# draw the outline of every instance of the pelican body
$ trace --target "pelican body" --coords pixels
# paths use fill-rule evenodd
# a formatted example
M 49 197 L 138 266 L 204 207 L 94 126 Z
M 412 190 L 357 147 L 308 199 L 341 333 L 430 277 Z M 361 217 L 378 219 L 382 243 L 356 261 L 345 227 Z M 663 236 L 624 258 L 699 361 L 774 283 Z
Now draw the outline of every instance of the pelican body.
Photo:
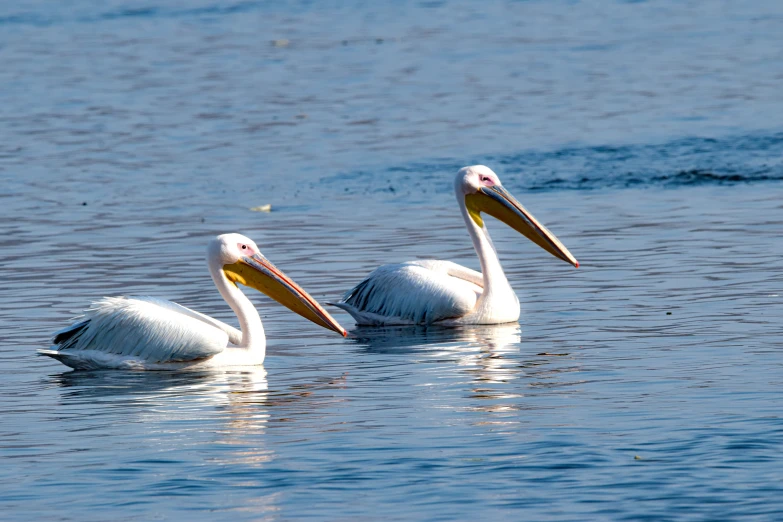
M 481 273 L 448 261 L 426 260 L 384 265 L 375 270 L 356 286 L 345 294 L 342 302 L 334 304 L 351 314 L 358 325 L 375 325 L 440 324 L 444 325 L 497 324 L 517 321 L 520 314 L 519 301 L 503 271 L 483 219 L 482 212 L 497 218 L 519 232 L 554 256 L 578 267 L 578 262 L 560 241 L 514 198 L 502 185 L 497 175 L 485 165 L 461 168 L 455 179 L 455 192 L 460 209 L 481 265 Z
M 240 284 L 259 290 L 293 311 L 319 325 L 345 336 L 346 332 L 312 297 L 264 257 L 251 239 L 238 234 L 223 234 L 211 240 L 208 246 L 207 259 L 211 276 L 219 292 L 236 314 L 241 330 L 172 302 L 150 297 L 108 297 L 95 302 L 74 324 L 54 334 L 51 350 L 40 350 L 39 354 L 53 357 L 68 366 L 78 369 L 100 369 L 104 368 L 154 370 L 260 365 L 265 361 L 266 340 L 260 316 L 251 302 L 239 288 Z

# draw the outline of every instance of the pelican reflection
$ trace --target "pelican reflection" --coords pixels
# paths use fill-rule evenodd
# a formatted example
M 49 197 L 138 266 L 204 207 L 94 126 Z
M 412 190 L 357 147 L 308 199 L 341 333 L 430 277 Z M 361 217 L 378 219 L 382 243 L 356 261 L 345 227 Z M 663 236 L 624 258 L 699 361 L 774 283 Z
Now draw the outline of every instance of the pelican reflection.
M 361 327 L 352 331 L 349 341 L 361 346 L 367 353 L 382 354 L 412 354 L 429 358 L 451 360 L 471 374 L 476 382 L 500 382 L 514 378 L 519 371 L 518 355 L 522 346 L 521 327 L 516 323 L 496 325 L 475 325 L 454 327 L 434 326 L 401 326 Z

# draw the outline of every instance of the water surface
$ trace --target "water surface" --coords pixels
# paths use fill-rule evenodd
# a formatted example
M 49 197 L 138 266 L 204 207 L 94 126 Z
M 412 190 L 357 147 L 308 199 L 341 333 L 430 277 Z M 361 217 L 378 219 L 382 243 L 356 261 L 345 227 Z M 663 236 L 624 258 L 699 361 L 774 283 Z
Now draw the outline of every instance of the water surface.
M 449 1 L 369 6 L 347 3 L 78 2 L 72 6 L 43 0 L 0 7 L 0 322 L 0 456 L 0 504 L 6 519 L 115 520 L 466 519 L 772 519 L 781 517 L 781 400 L 783 264 L 781 181 L 783 177 L 782 8 L 778 2 L 484 2 Z M 334 300 L 380 263 L 434 257 L 479 267 L 450 190 L 456 168 L 477 161 L 493 167 L 507 186 L 580 259 L 579 271 L 550 256 L 494 220 L 488 222 L 505 270 L 523 305 L 520 324 L 457 328 L 351 328 L 348 340 L 321 329 L 253 292 L 267 331 L 269 355 L 264 369 L 171 373 L 76 372 L 33 354 L 90 301 L 105 295 L 151 295 L 167 298 L 229 322 L 234 320 L 211 283 L 202 255 L 209 237 L 232 230 L 250 235 L 269 258 L 321 301 Z M 271 202 L 271 214 L 247 210 Z M 335 310 L 336 318 L 349 327 L 350 317 Z

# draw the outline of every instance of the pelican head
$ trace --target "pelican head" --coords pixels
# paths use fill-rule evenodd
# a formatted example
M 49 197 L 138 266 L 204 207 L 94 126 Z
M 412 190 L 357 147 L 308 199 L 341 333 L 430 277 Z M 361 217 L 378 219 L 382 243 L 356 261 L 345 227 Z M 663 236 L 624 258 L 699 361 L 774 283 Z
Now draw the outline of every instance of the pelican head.
M 464 197 L 465 207 L 470 217 L 481 229 L 485 226 L 480 212 L 484 212 L 498 219 L 522 234 L 551 254 L 577 267 L 579 263 L 563 244 L 510 194 L 502 185 L 497 174 L 487 167 L 482 165 L 476 165 L 462 168 L 457 174 L 455 182 L 455 189 L 458 198 Z
M 222 234 L 210 241 L 208 248 L 208 258 L 211 271 L 219 268 L 231 283 L 244 285 L 260 291 L 296 313 L 323 327 L 346 336 L 346 332 L 328 312 L 312 297 L 261 254 L 257 246 L 251 239 L 239 234 Z

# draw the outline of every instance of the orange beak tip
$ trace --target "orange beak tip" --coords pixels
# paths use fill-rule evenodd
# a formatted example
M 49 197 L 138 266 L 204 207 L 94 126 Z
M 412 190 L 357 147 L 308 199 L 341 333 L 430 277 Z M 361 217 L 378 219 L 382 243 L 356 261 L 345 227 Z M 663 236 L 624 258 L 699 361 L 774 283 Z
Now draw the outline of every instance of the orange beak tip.
M 578 266 L 580 266 L 578 261 L 575 262 L 575 267 L 578 268 L 580 267 Z

